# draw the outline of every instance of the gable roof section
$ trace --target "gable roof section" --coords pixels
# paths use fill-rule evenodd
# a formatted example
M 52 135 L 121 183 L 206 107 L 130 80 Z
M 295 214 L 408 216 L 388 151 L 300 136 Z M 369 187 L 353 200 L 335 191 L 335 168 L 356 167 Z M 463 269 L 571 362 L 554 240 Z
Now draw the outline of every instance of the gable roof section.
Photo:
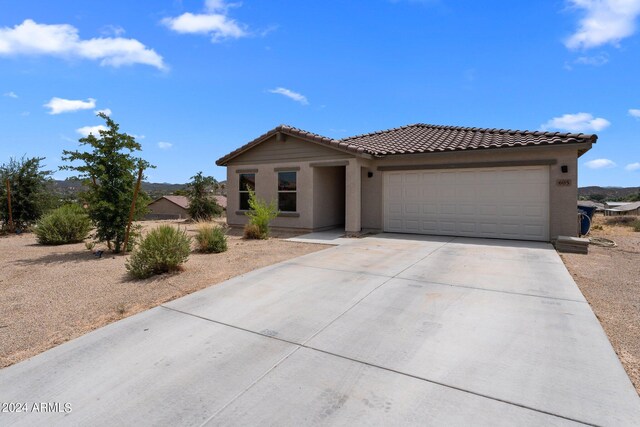
M 356 154 L 366 154 L 364 148 L 358 147 L 354 145 L 350 145 L 341 141 L 323 136 L 286 125 L 280 125 L 219 159 L 215 162 L 219 166 L 226 165 L 230 160 L 236 157 L 277 134 L 282 134 L 296 137 L 335 149 L 344 152 L 350 152 Z
M 178 206 L 185 209 L 188 209 L 189 205 L 189 201 L 187 197 L 186 196 L 170 195 L 166 195 L 157 199 L 150 203 L 154 203 L 160 200 L 165 199 Z
M 377 157 L 389 155 L 471 150 L 516 147 L 596 143 L 597 135 L 538 131 L 478 128 L 432 125 L 420 123 L 406 126 L 349 137 L 339 140 L 329 138 L 285 125 L 279 126 L 218 160 L 215 164 L 226 165 L 228 161 L 278 133 L 290 135 L 322 144 L 332 148 L 357 154 L 367 154 Z

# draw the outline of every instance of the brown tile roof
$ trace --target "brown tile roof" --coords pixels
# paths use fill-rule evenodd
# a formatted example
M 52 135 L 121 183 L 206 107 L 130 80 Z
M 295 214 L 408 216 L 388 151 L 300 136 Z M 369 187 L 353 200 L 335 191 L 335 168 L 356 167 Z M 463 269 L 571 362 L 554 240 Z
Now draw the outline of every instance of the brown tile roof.
M 491 129 L 421 124 L 415 124 L 397 128 L 345 138 L 341 141 L 364 148 L 366 152 L 378 156 L 397 154 L 404 154 L 482 149 L 493 148 L 516 147 L 543 145 L 555 145 L 576 143 L 595 142 L 597 137 L 593 135 L 552 132 L 526 131 L 499 129 Z
M 379 157 L 388 155 L 484 149 L 549 145 L 559 145 L 589 143 L 596 143 L 597 135 L 538 131 L 478 128 L 432 125 L 419 123 L 411 125 L 354 136 L 338 140 L 325 137 L 286 125 L 279 126 L 216 161 L 217 165 L 223 165 L 238 155 L 278 133 L 290 135 L 314 141 L 338 149 L 358 154 L 367 154 Z

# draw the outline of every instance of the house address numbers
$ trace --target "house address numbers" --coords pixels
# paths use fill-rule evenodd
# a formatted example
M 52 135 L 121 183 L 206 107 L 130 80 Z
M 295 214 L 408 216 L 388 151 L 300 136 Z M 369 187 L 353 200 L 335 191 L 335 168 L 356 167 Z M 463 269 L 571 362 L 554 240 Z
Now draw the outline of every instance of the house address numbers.
M 558 179 L 556 182 L 557 186 L 571 186 L 572 182 L 572 180 L 570 179 Z

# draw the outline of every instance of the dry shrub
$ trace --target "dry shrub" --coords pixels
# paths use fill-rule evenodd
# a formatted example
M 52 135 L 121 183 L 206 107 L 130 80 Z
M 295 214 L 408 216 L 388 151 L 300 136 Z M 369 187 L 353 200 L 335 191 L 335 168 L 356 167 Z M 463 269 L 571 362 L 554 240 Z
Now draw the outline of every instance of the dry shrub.
M 222 227 L 205 223 L 199 224 L 196 236 L 196 240 L 199 252 L 210 253 L 219 253 L 224 252 L 228 249 L 226 233 L 226 229 Z
M 639 220 L 637 216 L 626 216 L 622 215 L 620 216 L 609 216 L 605 218 L 605 223 L 608 225 L 616 225 L 633 226 L 633 223 Z
M 244 228 L 243 237 L 246 239 L 263 239 L 263 240 L 268 238 L 268 234 L 263 233 L 260 228 L 257 224 L 247 223 Z

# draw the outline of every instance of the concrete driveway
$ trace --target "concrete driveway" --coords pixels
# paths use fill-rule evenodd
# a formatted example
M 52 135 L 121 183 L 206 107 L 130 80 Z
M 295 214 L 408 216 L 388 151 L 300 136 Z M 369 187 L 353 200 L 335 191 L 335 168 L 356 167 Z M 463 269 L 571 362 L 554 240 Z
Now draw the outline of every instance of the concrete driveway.
M 640 425 L 640 401 L 594 314 L 550 244 L 541 243 L 383 234 L 349 241 L 345 244 L 256 271 L 107 326 L 0 372 L 0 402 L 28 403 L 29 413 L 0 413 L 0 424 L 83 425 L 397 425 Z M 32 403 L 48 402 L 48 412 L 33 413 Z M 72 405 L 66 414 L 64 403 Z

